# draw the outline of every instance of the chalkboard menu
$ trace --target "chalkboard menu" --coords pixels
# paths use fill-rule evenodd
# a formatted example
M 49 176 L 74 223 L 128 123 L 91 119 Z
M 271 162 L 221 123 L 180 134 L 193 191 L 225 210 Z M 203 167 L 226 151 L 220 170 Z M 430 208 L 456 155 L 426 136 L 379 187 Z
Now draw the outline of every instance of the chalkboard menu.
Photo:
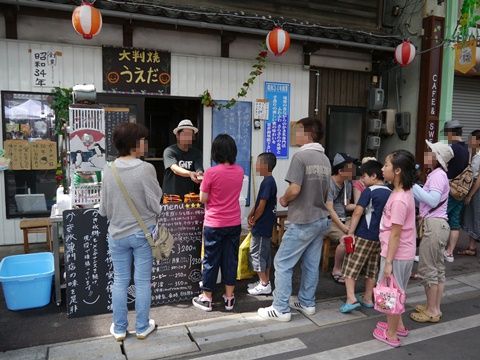
M 129 122 L 129 108 L 105 108 L 105 121 L 106 151 L 107 161 L 112 161 L 118 156 L 118 152 L 113 143 L 113 134 L 115 127 L 124 122 Z
M 107 235 L 107 220 L 99 215 L 96 209 L 65 210 L 63 214 L 65 254 L 67 313 L 68 317 L 74 317 L 90 315 L 111 310 L 111 288 L 113 284 L 113 265 L 108 254 Z
M 121 92 L 126 93 L 139 93 L 170 94 L 170 75 L 171 53 L 152 49 L 127 48 L 113 47 L 102 47 L 103 69 L 103 87 L 105 91 Z
M 109 252 L 106 238 L 107 234 L 107 220 L 98 215 L 98 211 L 94 209 L 64 211 L 65 260 L 67 293 L 67 317 L 76 317 L 105 313 L 111 311 L 111 292 L 113 284 L 113 267 Z M 189 300 L 199 292 L 199 287 L 198 283 L 201 279 L 201 245 L 204 211 L 200 204 L 168 204 L 162 206 L 161 222 L 173 235 L 175 242 L 171 256 L 161 262 L 154 260 L 152 272 L 152 306 L 158 306 L 164 304 Z M 129 308 L 134 309 L 135 287 L 132 280 L 127 292 Z
M 220 110 L 214 108 L 212 116 L 212 140 L 219 134 L 228 134 L 235 140 L 237 147 L 237 155 L 236 162 L 243 168 L 245 177 L 247 175 L 250 185 L 251 165 L 251 153 L 252 131 L 252 102 L 237 102 L 232 108 L 228 109 L 223 108 Z M 248 191 L 246 199 L 246 205 L 249 206 L 250 202 L 250 186 L 248 186 Z M 218 101 L 218 103 L 227 103 L 224 101 Z

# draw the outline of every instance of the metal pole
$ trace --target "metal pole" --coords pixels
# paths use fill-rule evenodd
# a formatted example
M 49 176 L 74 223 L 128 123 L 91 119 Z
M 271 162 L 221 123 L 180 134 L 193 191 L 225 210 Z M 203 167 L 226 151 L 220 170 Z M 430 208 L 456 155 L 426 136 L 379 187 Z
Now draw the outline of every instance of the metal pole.
M 445 122 L 452 119 L 452 108 L 453 94 L 454 78 L 455 56 L 455 52 L 451 42 L 447 41 L 443 50 L 442 69 L 441 92 L 439 122 L 439 140 L 444 139 L 443 128 Z M 458 5 L 458 1 L 454 0 L 446 1 L 445 27 L 444 38 L 448 40 L 453 38 L 457 23 Z

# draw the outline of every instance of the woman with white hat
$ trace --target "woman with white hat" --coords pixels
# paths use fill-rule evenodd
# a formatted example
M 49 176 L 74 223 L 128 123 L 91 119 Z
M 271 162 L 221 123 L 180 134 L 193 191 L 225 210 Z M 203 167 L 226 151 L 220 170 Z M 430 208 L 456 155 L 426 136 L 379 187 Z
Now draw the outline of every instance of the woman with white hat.
M 442 315 L 440 308 L 441 300 L 444 292 L 445 276 L 444 251 L 449 238 L 450 228 L 448 222 L 447 207 L 450 188 L 447 174 L 448 163 L 453 157 L 453 152 L 451 146 L 439 142 L 433 143 L 426 141 L 428 149 L 424 154 L 424 165 L 431 170 L 423 188 L 416 184 L 413 188 L 414 198 L 420 202 L 420 215 L 423 219 L 423 235 L 420 242 L 419 251 L 419 257 L 418 274 L 425 288 L 427 300 L 426 304 L 417 306 L 414 312 L 409 315 L 411 319 L 418 322 L 439 322 Z

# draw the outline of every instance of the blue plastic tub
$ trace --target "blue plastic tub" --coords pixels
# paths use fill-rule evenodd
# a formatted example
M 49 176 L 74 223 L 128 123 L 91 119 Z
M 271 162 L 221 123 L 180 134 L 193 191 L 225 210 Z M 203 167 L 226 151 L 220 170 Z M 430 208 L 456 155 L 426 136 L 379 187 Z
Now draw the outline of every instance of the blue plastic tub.
M 48 252 L 9 256 L 4 258 L 0 263 L 0 278 L 7 307 L 10 310 L 20 310 L 41 307 L 47 305 L 51 299 L 51 294 L 54 271 L 54 261 L 53 254 Z

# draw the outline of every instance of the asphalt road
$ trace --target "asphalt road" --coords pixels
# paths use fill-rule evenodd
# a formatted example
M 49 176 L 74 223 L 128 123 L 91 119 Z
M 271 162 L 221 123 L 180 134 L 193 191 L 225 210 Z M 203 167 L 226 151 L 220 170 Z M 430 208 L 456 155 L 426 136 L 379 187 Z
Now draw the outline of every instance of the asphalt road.
M 346 359 L 399 360 L 410 359 L 421 360 L 480 359 L 480 347 L 479 343 L 480 329 L 480 291 L 473 294 L 458 294 L 458 300 L 445 305 L 442 310 L 444 314 L 442 321 L 437 324 L 419 324 L 410 320 L 407 312 L 404 317 L 406 325 L 411 331 L 410 335 L 406 338 L 402 339 L 404 343 L 401 347 L 394 349 L 373 339 L 371 333 L 377 321 L 384 318 L 377 313 L 368 311 L 368 316 L 349 322 L 320 328 L 316 330 L 268 341 L 259 345 L 224 348 L 220 351 L 188 358 L 205 360 L 226 358 L 231 359 L 258 359 L 267 360 L 280 359 L 284 360 L 291 359 L 311 360 L 324 359 Z

